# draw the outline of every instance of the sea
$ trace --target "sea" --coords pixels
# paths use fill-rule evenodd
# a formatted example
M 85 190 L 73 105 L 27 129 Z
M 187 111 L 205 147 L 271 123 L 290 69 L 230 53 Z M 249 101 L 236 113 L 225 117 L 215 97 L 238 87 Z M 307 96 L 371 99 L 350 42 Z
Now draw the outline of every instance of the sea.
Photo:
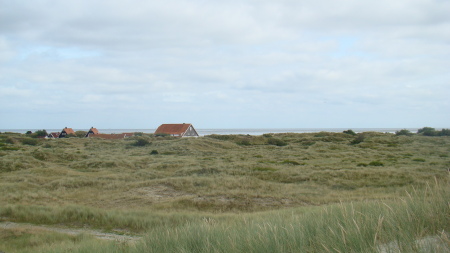
M 229 129 L 196 129 L 196 130 L 200 136 L 210 135 L 214 134 L 225 135 L 233 134 L 238 135 L 240 134 L 245 135 L 260 135 L 268 133 L 312 133 L 325 131 L 326 132 L 342 132 L 350 129 L 357 133 L 370 131 L 386 133 L 394 133 L 399 130 L 406 129 L 414 133 L 417 132 L 418 128 L 231 128 Z M 104 134 L 121 133 L 131 133 L 135 132 L 150 133 L 154 133 L 156 129 L 104 129 L 98 128 L 99 132 Z M 0 132 L 8 132 L 25 133 L 28 131 L 34 132 L 42 129 L 0 129 Z M 59 132 L 63 129 L 46 129 L 47 133 L 54 132 Z M 74 131 L 86 131 L 89 129 L 78 129 L 74 128 Z

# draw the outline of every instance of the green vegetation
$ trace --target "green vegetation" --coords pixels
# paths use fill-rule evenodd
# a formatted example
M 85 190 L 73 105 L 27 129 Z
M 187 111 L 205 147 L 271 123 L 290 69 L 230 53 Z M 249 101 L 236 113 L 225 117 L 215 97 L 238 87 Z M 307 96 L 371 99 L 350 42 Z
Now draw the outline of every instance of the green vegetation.
M 403 130 L 398 131 L 397 130 L 395 134 L 398 135 L 412 136 L 413 134 L 413 133 L 406 129 L 401 129 Z
M 382 162 L 378 161 L 373 161 L 368 164 L 370 166 L 384 166 L 384 164 Z
M 144 138 L 146 137 L 138 136 L 140 137 L 136 138 L 133 144 L 135 146 L 142 146 L 140 147 L 150 145 L 151 143 L 149 139 L 150 138 Z
M 403 252 L 417 252 L 421 246 L 414 241 L 431 236 L 448 241 L 449 225 L 449 169 L 450 136 L 403 135 L 369 132 L 355 134 L 321 132 L 300 134 L 288 133 L 256 136 L 244 135 L 213 135 L 196 138 L 181 138 L 145 135 L 119 140 L 107 140 L 92 138 L 35 139 L 23 134 L 0 133 L 0 221 L 95 229 L 108 232 L 144 236 L 143 240 L 133 243 L 103 241 L 92 236 L 82 235 L 67 235 L 41 230 L 0 228 L 0 251 L 9 252 L 344 252 L 376 252 L 378 247 L 388 247 L 393 240 Z
M 450 136 L 450 129 L 443 129 L 440 131 L 436 130 L 435 128 L 429 127 L 423 127 L 425 128 L 418 129 L 418 134 L 421 134 L 425 136 Z
M 29 145 L 34 146 L 38 144 L 40 142 L 36 139 L 28 138 L 25 138 L 21 139 L 22 144 L 27 145 Z
M 76 137 L 82 138 L 86 136 L 87 132 L 88 131 L 76 131 L 75 133 Z
M 36 138 L 43 137 L 47 136 L 48 134 L 46 130 L 36 130 L 38 131 L 34 131 L 36 132 L 31 135 Z
M 356 135 L 356 133 L 352 130 L 351 129 L 343 131 L 343 133 L 351 135 Z

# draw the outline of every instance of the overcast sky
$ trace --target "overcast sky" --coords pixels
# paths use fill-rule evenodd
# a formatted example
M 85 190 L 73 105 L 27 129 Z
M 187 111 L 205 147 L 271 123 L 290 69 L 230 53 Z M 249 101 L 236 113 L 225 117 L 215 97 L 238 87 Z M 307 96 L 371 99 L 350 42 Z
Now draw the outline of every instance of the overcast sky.
M 100 128 L 155 128 L 163 123 L 193 123 L 196 128 L 333 128 L 390 127 L 397 128 L 420 127 L 450 127 L 450 0 L 322 0 L 312 1 L 290 0 L 242 0 L 238 1 L 174 0 L 159 1 L 153 0 L 109 1 L 75 0 L 71 1 L 49 0 L 0 0 L 0 129 L 62 128 L 66 126 L 81 129 L 93 126 Z

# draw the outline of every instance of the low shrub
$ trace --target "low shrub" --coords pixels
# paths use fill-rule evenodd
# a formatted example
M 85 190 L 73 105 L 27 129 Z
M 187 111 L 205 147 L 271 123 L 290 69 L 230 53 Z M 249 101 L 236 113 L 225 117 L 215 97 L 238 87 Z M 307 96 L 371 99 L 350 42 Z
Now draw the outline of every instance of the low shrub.
M 394 133 L 398 136 L 402 135 L 407 136 L 412 136 L 413 134 L 413 133 L 406 129 L 401 129 L 403 130 L 397 131 Z
M 79 137 L 75 134 L 74 134 L 70 133 L 72 134 L 68 134 L 64 137 L 66 138 L 70 138 Z
M 441 136 L 450 136 L 450 129 L 442 129 L 439 134 Z
M 156 134 L 153 136 L 158 137 L 169 137 L 172 135 L 164 133 L 158 133 L 160 134 Z
M 47 131 L 43 129 L 44 130 L 39 130 L 35 131 L 36 132 L 30 135 L 34 138 L 44 137 L 48 135 Z
M 351 129 L 343 131 L 343 133 L 351 135 L 356 135 L 356 133 L 352 130 Z
M 151 143 L 149 139 L 141 137 L 139 137 L 139 139 L 138 137 L 132 145 L 135 146 L 142 146 L 140 147 L 150 145 Z
M 425 136 L 450 136 L 450 129 L 441 129 L 440 131 L 435 129 L 436 128 L 428 127 L 423 127 L 425 128 L 418 129 L 418 134 L 421 134 Z
M 373 161 L 368 164 L 370 166 L 384 166 L 384 164 L 382 162 L 378 161 Z
M 280 139 L 274 138 L 269 138 L 267 141 L 267 142 L 269 145 L 284 146 L 289 145 L 286 142 Z
M 418 129 L 417 133 L 420 134 L 424 135 L 425 136 L 437 136 L 438 134 L 438 132 L 434 129 L 436 128 L 428 127 L 424 127 L 420 129 Z
M 76 131 L 75 134 L 77 137 L 82 138 L 86 136 L 87 132 L 88 131 Z

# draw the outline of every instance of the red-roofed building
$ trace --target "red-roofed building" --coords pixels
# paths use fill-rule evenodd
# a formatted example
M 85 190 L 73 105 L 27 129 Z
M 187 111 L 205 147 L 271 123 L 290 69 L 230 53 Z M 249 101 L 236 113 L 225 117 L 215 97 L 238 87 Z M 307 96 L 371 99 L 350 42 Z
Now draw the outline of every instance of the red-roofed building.
M 184 137 L 197 137 L 199 136 L 197 132 L 192 125 L 193 124 L 184 123 L 182 124 L 162 124 L 162 125 L 158 127 L 154 134 L 157 135 L 164 135 L 164 134 L 173 136 Z
M 59 135 L 59 138 L 63 138 L 67 136 L 68 135 L 72 134 L 75 135 L 75 131 L 71 128 L 69 128 L 65 127 L 61 132 Z
M 85 136 L 85 137 L 89 137 L 89 135 L 94 135 L 99 134 L 99 132 L 96 128 L 92 127 L 91 127 Z
M 46 138 L 59 138 L 60 133 L 58 132 L 53 132 L 49 134 L 48 134 Z

